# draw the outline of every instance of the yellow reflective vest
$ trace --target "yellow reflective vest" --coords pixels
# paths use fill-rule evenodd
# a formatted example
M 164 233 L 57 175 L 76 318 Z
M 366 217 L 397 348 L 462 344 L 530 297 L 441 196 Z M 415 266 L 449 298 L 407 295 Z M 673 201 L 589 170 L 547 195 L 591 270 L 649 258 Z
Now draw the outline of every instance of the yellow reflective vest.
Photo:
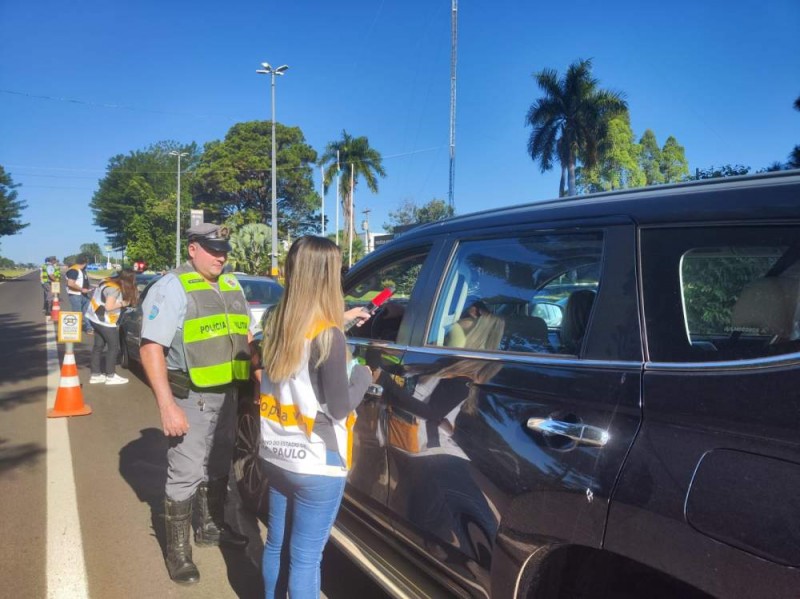
M 186 316 L 183 323 L 182 342 L 189 377 L 194 385 L 202 388 L 215 387 L 238 381 L 248 381 L 250 374 L 250 354 L 248 340 L 250 317 L 245 296 L 236 277 L 228 272 L 218 278 L 218 290 L 208 283 L 202 276 L 185 265 L 174 271 L 182 286 L 187 298 Z

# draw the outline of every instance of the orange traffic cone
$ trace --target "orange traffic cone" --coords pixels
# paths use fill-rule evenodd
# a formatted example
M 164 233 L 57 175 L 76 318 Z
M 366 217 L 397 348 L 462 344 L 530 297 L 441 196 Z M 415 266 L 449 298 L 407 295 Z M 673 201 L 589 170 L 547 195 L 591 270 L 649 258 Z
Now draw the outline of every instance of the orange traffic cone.
M 54 409 L 48 410 L 47 418 L 88 415 L 92 413 L 91 407 L 84 404 L 75 358 L 70 344 L 68 344 L 64 357 L 61 372 L 59 385 L 56 396 Z
M 60 308 L 59 298 L 57 294 L 54 294 L 53 301 L 51 309 L 51 314 L 50 314 L 52 322 L 57 322 L 59 318 Z

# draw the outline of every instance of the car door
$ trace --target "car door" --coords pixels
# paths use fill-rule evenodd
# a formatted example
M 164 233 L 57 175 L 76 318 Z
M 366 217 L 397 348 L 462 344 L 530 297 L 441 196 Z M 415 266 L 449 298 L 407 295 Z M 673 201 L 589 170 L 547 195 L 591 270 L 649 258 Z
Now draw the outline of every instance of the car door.
M 541 547 L 565 542 L 601 548 L 609 500 L 617 477 L 640 422 L 641 351 L 635 278 L 634 226 L 622 218 L 606 222 L 548 224 L 547 229 L 520 226 L 456 237 L 436 269 L 443 273 L 438 288 L 431 289 L 429 318 L 417 322 L 422 342 L 408 347 L 402 359 L 402 369 L 385 384 L 384 396 L 387 411 L 388 505 L 398 533 L 476 596 L 512 596 L 525 561 Z M 538 297 L 548 288 L 588 294 L 590 301 L 565 311 L 561 331 L 569 332 L 569 340 L 534 313 Z
M 384 289 L 390 288 L 394 294 L 364 325 L 354 327 L 347 332 L 349 347 L 355 359 L 375 369 L 380 367 L 386 376 L 399 376 L 402 361 L 416 318 L 427 315 L 420 298 L 427 286 L 426 281 L 431 276 L 430 264 L 440 244 L 425 242 L 406 245 L 395 243 L 393 251 L 381 253 L 359 263 L 347 276 L 344 285 L 346 308 L 366 305 Z M 364 515 L 381 521 L 386 527 L 391 528 L 391 520 L 386 512 L 389 480 L 386 450 L 385 411 L 384 399 L 374 394 L 368 394 L 357 410 L 357 418 L 354 429 L 353 460 L 347 486 L 345 503 Z
M 610 510 L 606 548 L 652 566 L 717 597 L 797 597 L 800 586 L 800 327 L 798 316 L 800 269 L 800 225 L 691 224 L 641 230 L 641 265 L 645 320 L 649 356 L 643 379 L 644 423 L 624 470 Z

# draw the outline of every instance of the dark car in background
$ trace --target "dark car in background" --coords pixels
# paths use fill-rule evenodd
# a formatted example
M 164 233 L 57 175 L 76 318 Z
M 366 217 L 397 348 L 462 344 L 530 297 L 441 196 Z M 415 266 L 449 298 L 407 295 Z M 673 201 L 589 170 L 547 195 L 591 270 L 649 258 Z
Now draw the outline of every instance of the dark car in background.
M 568 598 L 700 597 L 797 598 L 800 586 L 800 175 L 798 171 L 592 195 L 483 212 L 423 226 L 396 238 L 355 265 L 346 276 L 344 288 L 347 305 L 364 304 L 387 286 L 396 293 L 367 323 L 348 332 L 354 356 L 381 370 L 382 396 L 364 398 L 355 424 L 352 467 L 332 539 L 393 595 L 417 597 Z
M 137 306 L 126 309 L 121 316 L 118 323 L 121 344 L 120 363 L 125 368 L 130 368 L 133 362 L 141 362 L 139 351 L 142 321 L 142 303 L 155 282 L 161 278 L 162 274 L 136 274 L 136 281 L 139 292 L 139 298 Z M 278 302 L 283 292 L 283 287 L 276 281 L 270 277 L 237 274 L 236 278 L 240 282 L 254 319 L 259 323 L 266 309 Z
M 161 273 L 139 273 L 135 275 L 135 282 L 140 295 L 148 285 L 148 284 L 164 275 Z

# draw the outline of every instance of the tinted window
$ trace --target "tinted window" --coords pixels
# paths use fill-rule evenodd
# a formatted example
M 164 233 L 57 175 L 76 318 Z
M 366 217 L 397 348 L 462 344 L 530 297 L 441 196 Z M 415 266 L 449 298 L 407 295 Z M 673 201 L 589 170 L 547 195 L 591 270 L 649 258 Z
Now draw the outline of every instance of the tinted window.
M 393 293 L 390 299 L 362 326 L 351 329 L 348 334 L 352 337 L 395 341 L 405 314 L 406 307 L 416 284 L 427 254 L 422 253 L 403 257 L 379 267 L 365 275 L 359 277 L 345 289 L 345 300 L 346 308 L 365 306 L 382 291 L 386 288 L 391 288 Z
M 646 322 L 651 361 L 715 361 L 747 359 L 798 351 L 798 291 L 800 287 L 800 229 L 771 227 L 720 227 L 716 228 L 667 229 L 642 231 L 642 259 Z
M 579 354 L 587 331 L 594 299 L 599 283 L 602 252 L 602 235 L 598 233 L 583 234 L 554 234 L 515 238 L 469 241 L 459 245 L 452 260 L 436 305 L 428 337 L 428 344 L 471 349 L 534 353 L 558 353 Z
M 278 302 L 283 292 L 283 287 L 276 282 L 266 279 L 240 279 L 240 283 L 246 298 L 250 304 L 273 304 Z

